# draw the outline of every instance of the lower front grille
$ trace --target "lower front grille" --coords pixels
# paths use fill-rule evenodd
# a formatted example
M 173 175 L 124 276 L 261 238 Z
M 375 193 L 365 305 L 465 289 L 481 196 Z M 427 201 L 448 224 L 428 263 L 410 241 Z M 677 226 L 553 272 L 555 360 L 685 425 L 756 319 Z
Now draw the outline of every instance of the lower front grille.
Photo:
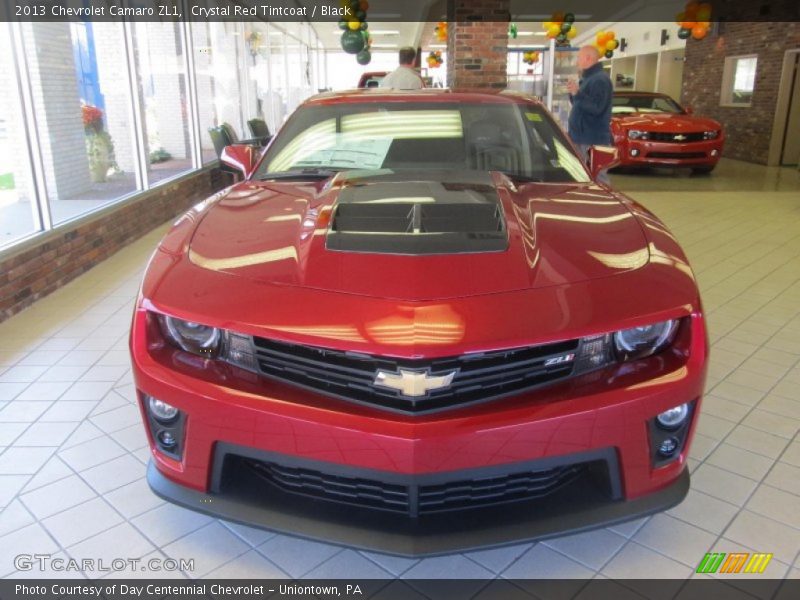
M 693 132 L 687 133 L 679 132 L 675 133 L 671 132 L 649 132 L 647 138 L 649 140 L 663 142 L 671 142 L 680 143 L 702 141 L 706 140 L 704 132 Z
M 545 469 L 530 469 L 492 477 L 478 476 L 439 482 L 425 482 L 430 476 L 422 476 L 419 480 L 409 477 L 397 476 L 398 481 L 387 481 L 374 478 L 334 474 L 308 468 L 282 465 L 270 461 L 228 456 L 241 462 L 267 482 L 285 492 L 336 503 L 403 514 L 410 517 L 416 517 L 456 510 L 472 509 L 542 498 L 559 490 L 587 473 L 592 466 L 604 466 L 603 461 L 568 464 Z
M 703 152 L 650 152 L 646 155 L 651 158 L 674 159 L 686 159 L 705 158 L 706 154 Z

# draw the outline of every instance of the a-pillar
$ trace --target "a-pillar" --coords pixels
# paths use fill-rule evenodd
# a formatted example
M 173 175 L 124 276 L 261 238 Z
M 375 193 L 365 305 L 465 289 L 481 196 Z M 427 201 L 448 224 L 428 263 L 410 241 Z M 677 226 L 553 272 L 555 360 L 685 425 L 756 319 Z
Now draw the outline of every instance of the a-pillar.
M 507 65 L 509 14 L 510 0 L 448 0 L 447 78 L 450 89 L 465 91 L 496 91 L 507 88 Z

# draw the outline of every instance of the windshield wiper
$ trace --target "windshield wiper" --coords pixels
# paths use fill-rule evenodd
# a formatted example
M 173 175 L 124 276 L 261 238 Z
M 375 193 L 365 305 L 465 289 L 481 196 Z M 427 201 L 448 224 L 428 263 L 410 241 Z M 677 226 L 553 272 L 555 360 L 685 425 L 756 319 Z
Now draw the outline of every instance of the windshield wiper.
M 262 181 L 267 180 L 292 179 L 326 179 L 335 175 L 340 169 L 310 167 L 271 173 L 266 173 L 258 179 Z
M 523 182 L 543 182 L 544 180 L 541 176 L 533 176 L 507 171 L 498 171 L 511 179 L 516 181 Z

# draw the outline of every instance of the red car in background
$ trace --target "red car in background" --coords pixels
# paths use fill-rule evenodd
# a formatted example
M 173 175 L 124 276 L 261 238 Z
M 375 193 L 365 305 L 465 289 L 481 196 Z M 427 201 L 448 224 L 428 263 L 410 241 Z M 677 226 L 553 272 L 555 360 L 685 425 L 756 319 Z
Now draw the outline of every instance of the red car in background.
M 163 238 L 149 263 L 135 309 L 130 339 L 135 386 L 152 453 L 147 480 L 157 495 L 191 509 L 266 528 L 402 555 L 434 554 L 587 530 L 665 510 L 682 501 L 689 488 L 687 457 L 701 403 L 708 360 L 705 319 L 694 275 L 673 235 L 652 213 L 626 196 L 594 183 L 595 174 L 612 164 L 615 150 L 591 148 L 588 169 L 541 103 L 514 93 L 358 91 L 317 95 L 297 109 L 261 156 L 248 146 L 225 148 L 222 161 L 241 170 L 245 179 L 192 208 Z
M 670 97 L 664 94 L 644 92 L 615 92 L 613 99 L 611 129 L 615 145 L 619 152 L 619 167 L 651 166 L 664 167 L 690 167 L 694 173 L 710 173 L 715 167 L 721 155 L 724 142 L 724 135 L 721 124 L 714 120 L 693 115 L 690 110 L 681 106 Z

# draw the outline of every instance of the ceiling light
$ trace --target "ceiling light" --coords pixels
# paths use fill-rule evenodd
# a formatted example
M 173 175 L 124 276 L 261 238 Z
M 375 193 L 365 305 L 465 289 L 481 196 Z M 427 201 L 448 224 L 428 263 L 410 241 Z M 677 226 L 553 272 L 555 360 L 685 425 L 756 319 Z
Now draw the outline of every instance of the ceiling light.
M 370 46 L 373 48 L 396 48 L 399 46 L 396 44 L 386 43 L 382 44 L 378 43 L 374 43 Z
M 427 47 L 432 48 L 445 48 L 448 46 L 445 44 L 431 44 Z
M 369 30 L 369 32 L 373 35 L 399 35 L 400 32 L 397 30 Z

